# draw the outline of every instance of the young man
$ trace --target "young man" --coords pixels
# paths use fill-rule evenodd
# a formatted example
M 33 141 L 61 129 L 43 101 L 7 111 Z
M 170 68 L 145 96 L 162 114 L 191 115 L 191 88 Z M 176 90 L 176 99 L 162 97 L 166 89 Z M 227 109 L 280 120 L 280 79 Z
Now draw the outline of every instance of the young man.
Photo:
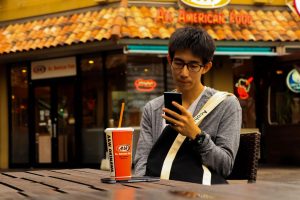
M 203 29 L 191 27 L 186 27 L 176 30 L 172 35 L 169 42 L 169 51 L 168 60 L 171 67 L 172 76 L 176 87 L 176 92 L 182 93 L 182 106 L 175 102 L 171 103 L 181 111 L 180 115 L 168 109 L 164 108 L 164 97 L 162 96 L 154 99 L 146 104 L 142 117 L 140 134 L 135 159 L 135 175 L 140 176 L 146 175 L 163 177 L 160 170 L 165 158 L 164 146 L 168 146 L 168 139 L 162 139 L 162 135 L 170 136 L 176 134 L 180 134 L 186 137 L 180 151 L 177 153 L 184 159 L 172 161 L 171 165 L 179 163 L 180 167 L 172 172 L 168 178 L 171 179 L 202 183 L 207 170 L 209 170 L 209 177 L 213 180 L 216 174 L 218 180 L 209 182 L 210 183 L 223 183 L 232 170 L 239 143 L 241 123 L 241 108 L 236 97 L 232 95 L 226 98 L 205 117 L 198 127 L 193 118 L 197 114 L 203 106 L 217 91 L 211 88 L 204 86 L 201 82 L 201 76 L 208 72 L 212 66 L 212 60 L 215 49 L 215 45 L 213 40 Z M 173 125 L 166 126 L 166 120 L 170 121 Z M 184 161 L 185 157 L 191 157 L 191 161 Z M 201 175 L 197 179 L 198 173 L 198 167 Z M 197 165 L 194 172 L 192 169 L 194 165 Z M 172 117 L 168 117 L 165 113 L 168 113 Z M 156 169 L 158 165 L 160 169 Z

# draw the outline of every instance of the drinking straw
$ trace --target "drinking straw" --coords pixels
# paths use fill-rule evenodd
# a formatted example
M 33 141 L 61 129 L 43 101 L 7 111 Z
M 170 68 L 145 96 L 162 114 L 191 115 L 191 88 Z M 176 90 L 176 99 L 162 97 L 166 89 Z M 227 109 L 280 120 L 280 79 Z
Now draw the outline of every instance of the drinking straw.
M 119 129 L 121 127 L 123 115 L 125 103 L 123 102 L 122 102 L 120 115 L 118 127 Z

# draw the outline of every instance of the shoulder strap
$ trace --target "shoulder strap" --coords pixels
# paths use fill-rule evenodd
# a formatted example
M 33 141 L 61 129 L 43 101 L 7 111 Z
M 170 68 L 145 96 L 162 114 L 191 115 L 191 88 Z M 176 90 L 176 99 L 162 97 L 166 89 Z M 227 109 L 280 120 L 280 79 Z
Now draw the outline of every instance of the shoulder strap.
M 227 98 L 225 97 L 232 95 L 231 93 L 223 92 L 217 92 L 212 96 L 210 98 L 200 110 L 198 114 L 194 117 L 195 124 L 199 126 L 203 119 L 217 106 L 224 100 Z
M 165 159 L 162 167 L 160 179 L 169 179 L 171 170 L 172 164 L 179 149 L 186 137 L 180 134 L 178 134 L 171 147 Z M 231 94 L 226 92 L 217 92 L 211 97 L 210 98 L 200 110 L 198 114 L 194 117 L 195 124 L 199 126 L 203 119 L 218 105 L 228 96 L 233 94 Z

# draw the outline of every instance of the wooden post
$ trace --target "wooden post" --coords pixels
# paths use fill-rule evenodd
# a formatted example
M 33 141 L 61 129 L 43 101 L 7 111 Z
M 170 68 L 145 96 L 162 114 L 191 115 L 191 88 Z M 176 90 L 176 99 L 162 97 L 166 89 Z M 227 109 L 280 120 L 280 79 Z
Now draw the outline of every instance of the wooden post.
M 8 167 L 8 153 L 9 155 L 8 148 L 9 139 L 8 134 L 9 130 L 8 129 L 8 106 L 7 87 L 7 83 L 6 70 L 5 66 L 0 66 L 0 169 L 7 169 Z

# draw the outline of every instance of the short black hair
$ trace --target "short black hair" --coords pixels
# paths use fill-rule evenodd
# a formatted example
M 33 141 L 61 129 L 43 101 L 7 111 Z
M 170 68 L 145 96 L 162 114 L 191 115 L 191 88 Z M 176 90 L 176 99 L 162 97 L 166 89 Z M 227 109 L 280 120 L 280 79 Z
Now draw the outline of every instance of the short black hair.
M 176 51 L 181 50 L 191 50 L 191 51 L 194 55 L 199 57 L 202 61 L 204 65 L 205 64 L 211 61 L 212 61 L 215 49 L 216 49 L 214 41 L 210 35 L 203 29 L 199 27 L 195 27 L 190 26 L 177 29 L 171 36 L 169 42 L 169 48 L 168 52 L 172 62 L 173 59 Z

